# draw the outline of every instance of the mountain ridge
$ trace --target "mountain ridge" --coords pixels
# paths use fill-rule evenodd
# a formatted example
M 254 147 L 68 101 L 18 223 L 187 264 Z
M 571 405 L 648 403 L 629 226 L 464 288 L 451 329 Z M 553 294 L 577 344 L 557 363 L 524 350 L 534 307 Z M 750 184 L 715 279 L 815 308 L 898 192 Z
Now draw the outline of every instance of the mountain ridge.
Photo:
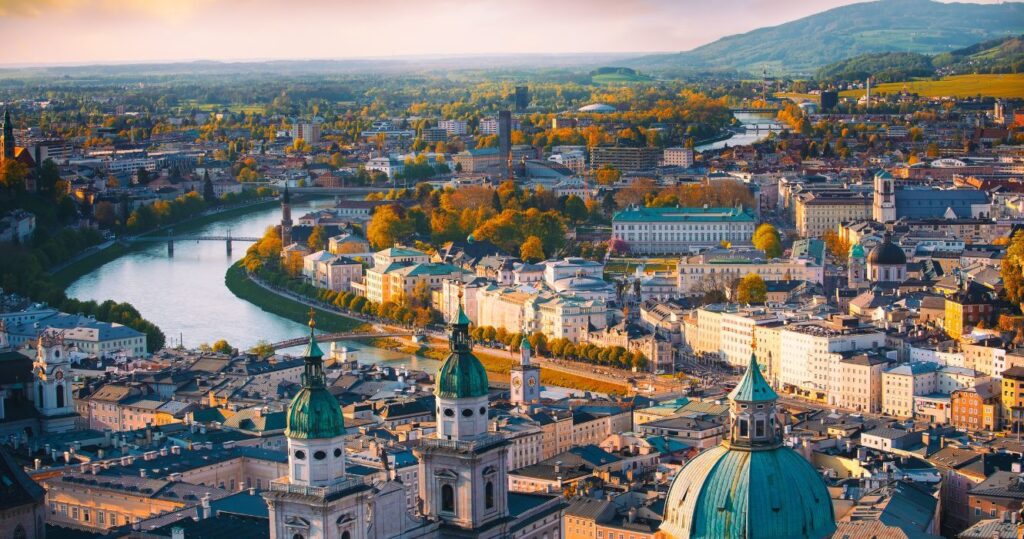
M 748 32 L 727 36 L 685 52 L 640 56 L 624 63 L 629 66 L 651 69 L 682 68 L 709 69 L 736 69 L 759 74 L 763 68 L 775 73 L 810 73 L 827 64 L 866 53 L 909 52 L 933 55 L 958 49 L 988 40 L 1024 33 L 1024 3 L 1014 2 L 995 4 L 944 3 L 931 0 L 876 0 L 842 6 L 774 26 L 759 28 Z

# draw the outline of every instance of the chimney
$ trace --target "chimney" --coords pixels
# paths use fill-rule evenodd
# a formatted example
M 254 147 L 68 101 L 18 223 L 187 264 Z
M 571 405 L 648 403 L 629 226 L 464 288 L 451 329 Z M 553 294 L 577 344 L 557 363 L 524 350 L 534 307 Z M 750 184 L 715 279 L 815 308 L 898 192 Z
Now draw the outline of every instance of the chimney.
M 35 470 L 39 470 L 41 467 L 41 459 L 37 458 L 35 459 L 34 460 L 34 468 Z
M 637 510 L 635 507 L 631 507 L 628 511 L 627 514 L 627 519 L 629 523 L 633 523 L 635 521 L 637 514 Z
M 210 493 L 205 493 L 201 500 L 201 507 L 199 512 L 200 520 L 208 518 L 211 516 L 210 497 Z
M 556 461 L 554 465 L 554 471 L 556 474 L 560 473 L 561 470 L 560 469 L 562 462 L 560 461 Z
M 159 451 L 160 456 L 167 456 L 168 454 L 168 450 L 166 447 L 162 447 Z
M 185 539 L 184 529 L 176 526 L 171 529 L 171 539 Z
M 144 468 L 140 468 L 139 472 L 140 478 L 146 478 L 147 476 L 147 470 Z
M 170 449 L 172 455 L 180 455 L 181 451 L 181 447 L 176 445 L 172 445 Z

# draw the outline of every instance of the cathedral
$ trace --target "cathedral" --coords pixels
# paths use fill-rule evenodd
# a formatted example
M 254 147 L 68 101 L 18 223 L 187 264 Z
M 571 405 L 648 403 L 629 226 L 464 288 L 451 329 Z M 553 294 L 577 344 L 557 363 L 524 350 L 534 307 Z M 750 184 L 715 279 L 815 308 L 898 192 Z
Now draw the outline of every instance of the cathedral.
M 740 382 L 729 395 L 730 424 L 727 439 L 721 445 L 707 450 L 690 460 L 674 478 L 666 499 L 664 519 L 660 529 L 665 539 L 820 539 L 831 537 L 836 528 L 831 498 L 824 482 L 813 465 L 796 452 L 782 444 L 782 429 L 777 420 L 776 403 L 778 396 L 765 380 L 753 355 L 749 367 Z
M 437 429 L 435 436 L 419 441 L 413 450 L 419 462 L 417 514 L 407 512 L 406 490 L 397 477 L 371 484 L 346 476 L 345 422 L 338 403 L 326 387 L 321 351 L 315 338 L 311 319 L 301 390 L 291 401 L 287 415 L 288 475 L 273 482 L 263 495 L 269 507 L 272 539 L 378 539 L 503 538 L 543 539 L 561 536 L 561 514 L 566 504 L 560 494 L 510 493 L 508 483 L 508 441 L 488 430 L 488 378 L 484 367 L 471 352 L 470 321 L 461 308 L 449 326 L 450 353 L 437 372 L 435 386 Z

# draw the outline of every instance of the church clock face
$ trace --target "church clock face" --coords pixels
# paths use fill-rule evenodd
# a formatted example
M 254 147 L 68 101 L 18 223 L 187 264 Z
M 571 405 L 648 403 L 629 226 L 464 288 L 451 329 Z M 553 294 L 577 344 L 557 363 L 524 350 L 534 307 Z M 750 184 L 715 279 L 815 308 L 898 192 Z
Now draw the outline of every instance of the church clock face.
M 536 379 L 532 378 L 531 378 L 529 379 L 528 380 L 528 385 L 532 387 L 536 385 Z
M 522 383 L 522 382 L 519 378 L 515 378 L 514 380 L 513 378 L 512 385 L 517 389 L 521 387 Z

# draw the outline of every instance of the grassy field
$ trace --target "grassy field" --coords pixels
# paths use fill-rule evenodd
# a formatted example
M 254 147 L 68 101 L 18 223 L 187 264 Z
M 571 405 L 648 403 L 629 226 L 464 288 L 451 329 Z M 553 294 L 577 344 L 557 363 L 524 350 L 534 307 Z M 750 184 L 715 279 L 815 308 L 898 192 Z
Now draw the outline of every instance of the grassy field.
M 181 106 L 188 109 L 192 108 L 203 111 L 220 111 L 226 109 L 235 113 L 255 113 L 264 114 L 266 111 L 266 106 L 259 104 L 231 104 L 227 105 L 218 103 L 201 103 L 195 100 L 182 100 Z
M 605 275 L 632 275 L 638 267 L 643 266 L 643 272 L 672 272 L 676 270 L 678 260 L 671 258 L 653 258 L 647 259 L 625 258 L 620 258 L 616 259 L 609 259 L 605 267 Z
M 906 87 L 907 91 L 928 97 L 943 97 L 947 96 L 968 97 L 979 95 L 1002 98 L 1019 98 L 1024 97 L 1024 74 L 1003 74 L 1001 75 L 961 75 L 948 77 L 938 80 L 922 79 L 913 81 L 881 84 L 871 89 L 879 93 L 899 93 Z M 845 97 L 861 97 L 866 90 L 849 90 L 840 93 Z
M 818 101 L 820 97 L 819 95 L 807 93 L 785 92 L 779 92 L 775 93 L 776 98 L 789 99 L 796 101 Z
M 309 306 L 293 300 L 282 297 L 267 290 L 250 280 L 239 262 L 235 262 L 228 270 L 225 275 L 225 284 L 230 291 L 238 297 L 247 301 L 268 312 L 302 324 L 308 323 L 309 318 Z M 316 320 L 318 329 L 328 332 L 342 332 L 351 331 L 366 325 L 361 321 L 342 316 L 332 312 L 316 309 Z

